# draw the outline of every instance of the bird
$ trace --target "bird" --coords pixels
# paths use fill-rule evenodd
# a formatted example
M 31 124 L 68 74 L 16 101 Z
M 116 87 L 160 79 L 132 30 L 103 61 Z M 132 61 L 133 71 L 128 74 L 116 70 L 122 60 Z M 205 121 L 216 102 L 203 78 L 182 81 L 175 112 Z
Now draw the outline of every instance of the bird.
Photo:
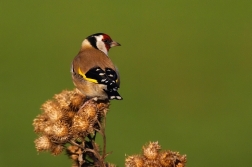
M 117 46 L 122 46 L 117 42 L 112 40 L 110 36 L 104 33 L 96 33 L 89 36 L 83 40 L 79 53 L 75 56 L 72 62 L 71 69 L 71 73 L 73 82 L 76 88 L 84 95 L 89 98 L 93 98 L 101 100 L 121 100 L 123 99 L 118 92 L 120 85 L 120 77 L 118 69 L 113 63 L 109 57 L 108 58 L 108 53 L 111 48 Z

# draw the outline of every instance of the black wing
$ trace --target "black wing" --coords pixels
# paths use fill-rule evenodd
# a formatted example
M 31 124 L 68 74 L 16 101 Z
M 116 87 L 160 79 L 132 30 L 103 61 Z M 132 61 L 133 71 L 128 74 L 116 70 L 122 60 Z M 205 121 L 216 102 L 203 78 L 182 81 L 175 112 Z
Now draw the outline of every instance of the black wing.
M 105 71 L 103 70 L 99 67 L 93 67 L 95 68 L 91 68 L 85 75 L 85 76 L 89 81 L 90 79 L 95 81 L 99 84 L 102 84 L 107 85 L 107 90 L 103 90 L 108 94 L 109 99 L 114 99 L 121 100 L 122 98 L 117 91 L 119 87 L 118 83 L 117 85 L 118 79 L 117 73 L 112 69 L 110 68 L 105 68 Z

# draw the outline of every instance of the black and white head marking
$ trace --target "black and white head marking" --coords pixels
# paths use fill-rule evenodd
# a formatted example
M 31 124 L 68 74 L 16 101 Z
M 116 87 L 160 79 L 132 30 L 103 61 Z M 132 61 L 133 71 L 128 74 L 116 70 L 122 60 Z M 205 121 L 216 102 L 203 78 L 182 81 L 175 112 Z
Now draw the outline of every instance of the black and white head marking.
M 103 52 L 108 56 L 108 51 L 109 51 L 111 47 L 118 46 L 122 46 L 119 43 L 112 40 L 109 35 L 102 33 L 98 33 L 91 35 L 86 38 L 82 43 L 82 47 L 86 46 L 90 46 L 90 45 L 95 48 Z
M 97 35 L 99 36 L 94 36 L 96 39 L 96 47 L 107 55 L 108 55 L 108 47 L 107 49 L 106 44 L 103 40 L 103 35 Z

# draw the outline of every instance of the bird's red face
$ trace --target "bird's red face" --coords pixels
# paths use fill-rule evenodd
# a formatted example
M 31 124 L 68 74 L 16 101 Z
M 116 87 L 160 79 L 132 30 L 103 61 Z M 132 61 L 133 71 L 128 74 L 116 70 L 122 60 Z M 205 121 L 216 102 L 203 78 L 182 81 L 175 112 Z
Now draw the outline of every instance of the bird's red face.
M 101 35 L 103 36 L 102 40 L 104 43 L 107 50 L 108 52 L 111 47 L 110 44 L 112 41 L 112 39 L 110 38 L 111 37 L 106 34 Z
M 87 39 L 92 46 L 97 49 L 103 52 L 107 55 L 108 55 L 108 53 L 109 49 L 115 46 L 120 46 L 120 44 L 112 40 L 110 36 L 106 34 L 102 33 L 97 33 L 92 35 L 88 37 L 87 38 Z
M 120 46 L 120 44 L 112 40 L 109 35 L 105 34 L 101 35 L 103 36 L 102 40 L 104 43 L 107 50 L 108 52 L 110 48 L 116 46 Z

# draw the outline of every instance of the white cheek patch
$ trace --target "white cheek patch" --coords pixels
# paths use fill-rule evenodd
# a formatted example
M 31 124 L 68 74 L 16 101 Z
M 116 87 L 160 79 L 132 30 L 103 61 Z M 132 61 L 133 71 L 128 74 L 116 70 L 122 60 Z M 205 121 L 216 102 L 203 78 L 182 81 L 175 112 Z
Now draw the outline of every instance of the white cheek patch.
M 103 37 L 102 35 L 98 36 L 95 37 L 97 41 L 96 44 L 98 49 L 105 53 L 107 56 L 108 54 L 108 52 L 104 42 L 102 41 Z

